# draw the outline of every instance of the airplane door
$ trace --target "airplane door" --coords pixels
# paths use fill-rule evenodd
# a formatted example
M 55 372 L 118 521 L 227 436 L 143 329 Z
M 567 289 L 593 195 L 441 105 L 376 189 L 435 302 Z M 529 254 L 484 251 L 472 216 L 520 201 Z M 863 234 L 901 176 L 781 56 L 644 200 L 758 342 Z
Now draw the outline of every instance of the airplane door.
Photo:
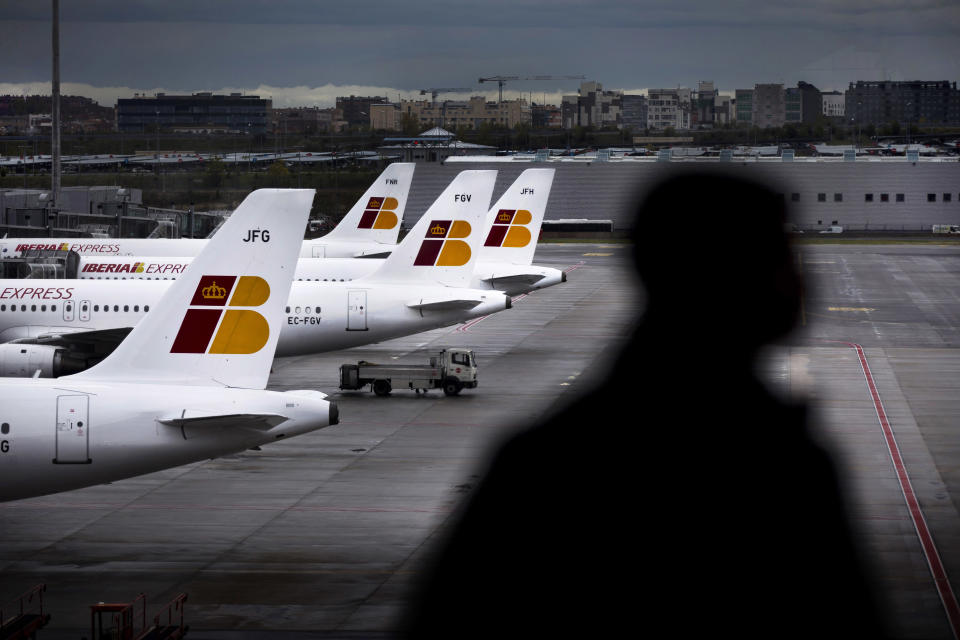
M 368 330 L 367 323 L 367 291 L 348 291 L 348 318 L 347 331 L 364 331 Z
M 83 464 L 90 463 L 89 450 L 88 399 L 87 395 L 64 395 L 57 398 L 56 445 L 54 464 Z
M 80 321 L 84 322 L 88 322 L 90 319 L 90 307 L 91 309 L 90 301 L 84 300 L 79 302 L 79 317 Z
M 325 245 L 312 245 L 312 257 L 317 258 L 325 258 Z
M 75 302 L 71 300 L 66 300 L 63 306 L 63 316 L 64 320 L 70 322 L 74 321 L 75 313 Z

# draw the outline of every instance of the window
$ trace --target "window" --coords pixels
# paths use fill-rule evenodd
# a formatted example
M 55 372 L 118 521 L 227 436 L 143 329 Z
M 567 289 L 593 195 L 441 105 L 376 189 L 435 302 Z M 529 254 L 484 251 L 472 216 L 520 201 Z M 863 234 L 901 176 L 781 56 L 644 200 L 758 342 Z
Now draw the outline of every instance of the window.
M 94 305 L 94 309 L 93 307 L 94 312 L 99 312 L 99 305 Z
M 109 311 L 109 307 L 108 305 L 104 305 L 104 309 L 103 307 L 104 312 L 108 312 Z
M 873 202 L 873 194 L 871 193 L 866 193 L 864 196 L 864 201 L 867 202 Z
M 144 312 L 148 312 L 149 310 L 149 305 L 145 305 L 144 308 Z
M 285 309 L 285 313 L 290 313 L 291 307 L 287 306 Z
M 888 202 L 889 200 L 889 194 L 885 193 L 882 193 L 880 194 L 881 198 L 881 202 Z
M 936 202 L 936 194 L 934 193 L 928 193 L 927 196 L 927 202 Z
M 6 305 L 4 304 L 5 305 L 0 305 L 0 311 L 6 311 Z
M 44 304 L 45 305 L 41 305 L 41 311 L 45 312 L 47 310 L 47 306 Z
M 834 193 L 833 196 L 834 202 L 842 202 L 842 193 Z
M 119 305 L 114 305 L 113 310 L 115 312 L 119 312 Z
M 820 202 L 826 202 L 826 193 L 818 193 L 817 198 L 819 203 Z
M 134 305 L 134 312 L 139 312 L 139 305 Z
M 35 305 L 31 305 L 31 312 L 36 312 L 37 310 L 37 306 Z
M 2 423 L 2 425 L 0 425 L 0 432 L 4 435 L 8 434 L 10 430 L 10 427 L 8 423 Z
M 800 201 L 800 194 L 795 192 L 791 194 L 791 201 L 795 202 Z
M 942 196 L 942 201 L 945 202 L 950 202 L 951 200 L 952 194 L 950 193 L 943 193 Z
M 899 193 L 897 194 L 896 195 L 896 202 L 904 202 L 905 200 L 904 195 L 903 193 Z
M 124 305 L 123 310 L 124 308 L 124 312 L 129 312 L 129 307 L 128 305 Z

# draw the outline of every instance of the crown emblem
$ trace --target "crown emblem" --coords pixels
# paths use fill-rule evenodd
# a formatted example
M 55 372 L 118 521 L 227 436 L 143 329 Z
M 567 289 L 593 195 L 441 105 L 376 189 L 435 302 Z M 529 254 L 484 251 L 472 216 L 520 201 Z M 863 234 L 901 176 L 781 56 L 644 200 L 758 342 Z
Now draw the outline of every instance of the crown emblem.
M 511 216 L 504 212 L 499 215 L 499 221 L 504 222 L 509 222 L 511 218 Z
M 226 297 L 227 291 L 225 288 L 217 286 L 215 280 L 211 285 L 202 289 L 201 294 L 204 299 L 221 299 Z
M 446 234 L 446 228 L 442 226 L 439 223 L 430 228 L 430 235 L 441 236 Z

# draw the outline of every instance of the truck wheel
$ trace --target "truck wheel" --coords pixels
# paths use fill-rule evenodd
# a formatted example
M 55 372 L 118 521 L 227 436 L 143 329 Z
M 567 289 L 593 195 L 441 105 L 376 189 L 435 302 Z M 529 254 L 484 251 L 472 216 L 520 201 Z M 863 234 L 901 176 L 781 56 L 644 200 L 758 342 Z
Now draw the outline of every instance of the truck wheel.
M 375 380 L 373 384 L 373 390 L 376 395 L 381 396 L 386 396 L 390 394 L 392 390 L 391 383 L 387 380 Z
M 447 396 L 452 396 L 457 394 L 461 391 L 462 387 L 459 380 L 455 377 L 452 376 L 445 379 L 443 384 L 443 388 L 444 392 Z

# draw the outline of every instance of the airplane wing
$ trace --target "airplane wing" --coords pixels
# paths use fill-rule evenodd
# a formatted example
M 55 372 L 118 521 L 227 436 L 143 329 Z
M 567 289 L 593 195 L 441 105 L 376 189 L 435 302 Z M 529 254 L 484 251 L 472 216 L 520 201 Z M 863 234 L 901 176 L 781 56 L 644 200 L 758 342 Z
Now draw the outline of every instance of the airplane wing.
M 266 431 L 288 420 L 286 417 L 276 414 L 252 414 L 248 413 L 232 414 L 225 414 L 202 410 L 184 409 L 177 415 L 165 416 L 156 420 L 162 424 L 175 427 L 184 427 L 210 429 L 235 428 L 244 428 L 262 430 Z
M 418 300 L 407 303 L 407 307 L 423 311 L 440 311 L 470 309 L 484 301 L 478 297 L 462 297 L 452 296 L 446 297 L 422 298 Z

